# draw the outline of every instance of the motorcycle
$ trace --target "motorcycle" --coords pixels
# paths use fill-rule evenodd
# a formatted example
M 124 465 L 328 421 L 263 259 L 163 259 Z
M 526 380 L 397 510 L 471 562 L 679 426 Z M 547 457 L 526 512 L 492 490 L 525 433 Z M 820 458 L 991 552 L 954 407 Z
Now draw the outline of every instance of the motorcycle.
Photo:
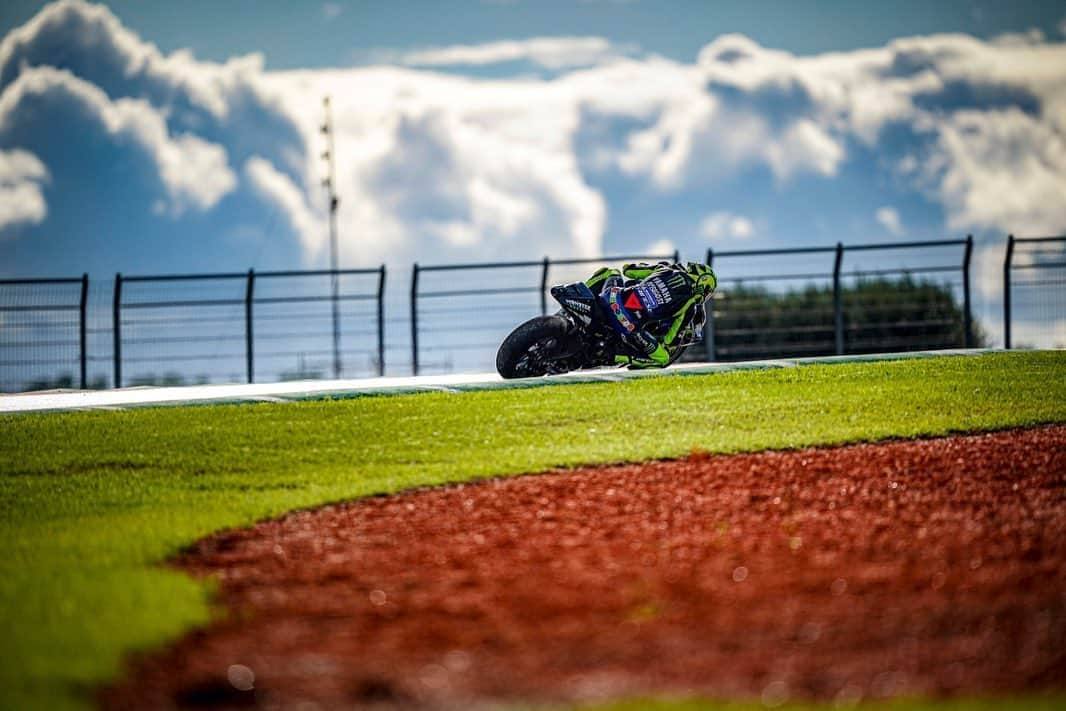
M 497 370 L 503 378 L 510 379 L 559 374 L 577 370 L 616 366 L 615 355 L 641 356 L 627 345 L 609 321 L 615 317 L 584 282 L 551 287 L 550 294 L 563 307 L 554 314 L 535 317 L 517 326 L 504 340 L 498 350 L 496 361 Z M 690 310 L 682 324 L 670 362 L 676 361 L 687 347 L 702 338 L 702 329 L 705 313 L 702 306 Z M 649 333 L 660 338 L 670 327 L 669 319 L 645 325 Z

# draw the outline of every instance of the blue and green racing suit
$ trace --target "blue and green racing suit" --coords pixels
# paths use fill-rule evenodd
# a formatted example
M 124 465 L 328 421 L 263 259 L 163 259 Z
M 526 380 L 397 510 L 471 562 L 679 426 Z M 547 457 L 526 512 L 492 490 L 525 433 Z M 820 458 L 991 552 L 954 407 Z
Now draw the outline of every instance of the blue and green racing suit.
M 654 264 L 641 263 L 624 265 L 622 270 L 602 268 L 587 280 L 586 284 L 600 299 L 610 317 L 610 322 L 634 355 L 616 355 L 615 362 L 634 368 L 665 367 L 673 360 L 680 343 L 690 341 L 687 337 L 701 329 L 706 317 L 703 304 L 717 286 L 714 274 L 706 265 L 691 263 L 685 265 L 669 262 Z

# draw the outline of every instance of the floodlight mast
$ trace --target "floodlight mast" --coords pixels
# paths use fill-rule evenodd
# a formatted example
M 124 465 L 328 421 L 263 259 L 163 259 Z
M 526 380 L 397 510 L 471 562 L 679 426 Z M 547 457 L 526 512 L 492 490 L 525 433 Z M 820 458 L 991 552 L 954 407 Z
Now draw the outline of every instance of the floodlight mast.
M 337 226 L 336 215 L 339 201 L 335 191 L 334 136 L 331 115 L 330 96 L 326 95 L 323 100 L 325 117 L 321 130 L 326 139 L 327 147 L 321 156 L 327 163 L 327 176 L 322 182 L 326 189 L 329 208 L 330 257 L 333 346 L 333 363 L 334 379 L 340 379 L 341 373 L 339 315 Z

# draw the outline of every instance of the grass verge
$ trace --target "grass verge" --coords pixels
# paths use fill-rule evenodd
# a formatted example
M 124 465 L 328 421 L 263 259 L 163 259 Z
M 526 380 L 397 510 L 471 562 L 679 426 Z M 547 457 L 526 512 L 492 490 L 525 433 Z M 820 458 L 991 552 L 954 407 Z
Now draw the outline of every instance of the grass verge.
M 438 393 L 329 402 L 150 409 L 0 417 L 0 706 L 14 708 L 78 708 L 87 703 L 83 690 L 120 674 L 122 654 L 160 644 L 210 618 L 210 588 L 157 563 L 203 535 L 315 504 L 433 484 L 565 466 L 679 456 L 696 449 L 722 453 L 942 434 L 1066 421 L 1066 352 L 1039 352 L 821 366 L 461 394 Z

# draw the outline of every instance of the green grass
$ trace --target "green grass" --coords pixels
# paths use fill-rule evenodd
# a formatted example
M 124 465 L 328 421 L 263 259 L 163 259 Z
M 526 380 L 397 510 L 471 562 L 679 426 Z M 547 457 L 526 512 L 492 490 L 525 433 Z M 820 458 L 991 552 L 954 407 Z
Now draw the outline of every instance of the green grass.
M 442 393 L 286 404 L 145 409 L 1 417 L 0 425 L 0 708 L 57 708 L 84 705 L 82 691 L 119 674 L 124 653 L 157 646 L 210 618 L 210 588 L 157 564 L 182 547 L 211 532 L 320 503 L 450 481 L 535 471 L 557 466 L 678 456 L 696 449 L 731 452 L 929 435 L 1066 421 L 1066 353 L 1051 352 L 851 364 L 460 394 Z

